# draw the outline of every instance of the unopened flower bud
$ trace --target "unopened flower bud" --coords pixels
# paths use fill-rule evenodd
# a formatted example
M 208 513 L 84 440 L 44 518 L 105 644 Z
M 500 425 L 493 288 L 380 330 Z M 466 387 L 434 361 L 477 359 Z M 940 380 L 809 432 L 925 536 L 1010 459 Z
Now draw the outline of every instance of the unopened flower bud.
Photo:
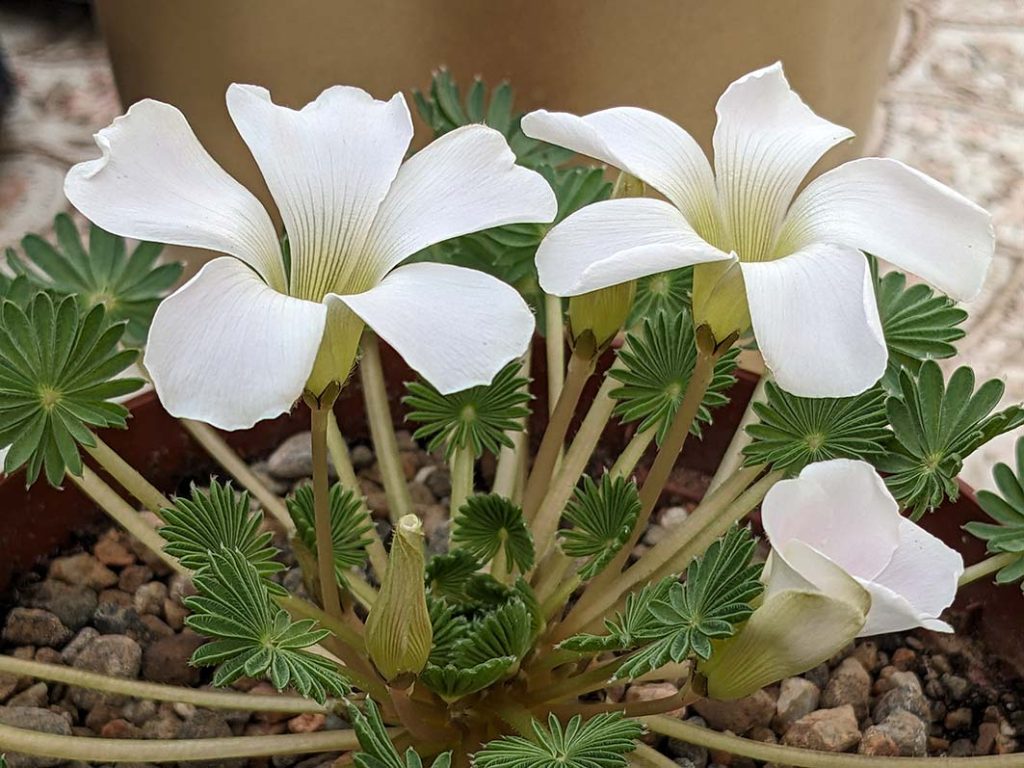
M 383 578 L 379 595 L 368 615 L 365 627 L 367 650 L 376 667 L 389 682 L 416 675 L 426 666 L 432 643 L 432 627 L 426 602 L 424 579 L 424 561 L 422 524 L 417 516 L 409 514 L 399 520 L 392 546 L 387 570 Z
M 751 326 L 751 320 L 744 280 L 738 260 L 697 264 L 693 271 L 693 316 L 695 328 L 705 324 L 711 329 L 717 342 L 721 342 L 733 334 L 741 335 Z
M 569 298 L 568 313 L 569 329 L 574 348 L 580 343 L 586 341 L 582 338 L 588 334 L 592 334 L 594 347 L 598 352 L 608 346 L 623 326 L 631 310 L 636 292 L 636 281 L 630 281 Z

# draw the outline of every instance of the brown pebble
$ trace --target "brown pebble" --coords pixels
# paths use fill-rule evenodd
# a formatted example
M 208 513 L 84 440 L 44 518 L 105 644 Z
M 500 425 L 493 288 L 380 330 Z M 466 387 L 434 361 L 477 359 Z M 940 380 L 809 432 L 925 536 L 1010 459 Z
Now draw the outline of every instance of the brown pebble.
M 126 567 L 120 574 L 118 586 L 120 590 L 134 594 L 139 587 L 153 579 L 153 571 L 146 566 L 137 564 Z
M 987 755 L 992 753 L 1000 733 L 999 725 L 992 722 L 982 722 L 978 728 L 978 736 L 975 745 L 975 754 L 979 756 Z
M 891 664 L 899 670 L 904 671 L 910 670 L 916 664 L 917 656 L 916 652 L 908 648 L 899 648 L 892 653 Z
M 104 537 L 98 541 L 93 550 L 95 556 L 103 565 L 115 567 L 127 567 L 133 565 L 136 561 L 136 557 L 132 551 L 118 540 L 111 537 Z
M 310 733 L 322 730 L 326 721 L 326 715 L 322 713 L 305 713 L 292 718 L 287 723 L 287 730 L 291 733 Z
M 962 707 L 949 712 L 944 719 L 944 727 L 950 731 L 958 731 L 967 729 L 971 727 L 973 723 L 973 713 L 971 709 L 966 707 Z
M 141 730 L 136 726 L 121 718 L 117 718 L 109 721 L 100 729 L 100 736 L 104 738 L 121 739 L 129 739 L 141 737 Z

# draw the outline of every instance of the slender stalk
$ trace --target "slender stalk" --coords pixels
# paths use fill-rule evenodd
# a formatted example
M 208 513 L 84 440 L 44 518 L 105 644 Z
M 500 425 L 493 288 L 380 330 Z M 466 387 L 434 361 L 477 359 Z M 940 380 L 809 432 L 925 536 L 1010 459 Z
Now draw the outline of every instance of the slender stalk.
M 527 454 L 527 419 L 524 419 L 520 428 L 507 431 L 506 435 L 512 443 L 512 447 L 502 446 L 498 458 L 494 481 L 492 487 L 492 493 L 509 498 L 513 497 L 521 463 Z M 520 375 L 529 380 L 531 364 L 532 345 L 527 350 L 520 364 Z
M 359 368 L 364 394 L 367 416 L 385 491 L 388 498 L 390 519 L 395 525 L 401 517 L 412 512 L 412 501 L 402 468 L 389 405 L 378 340 L 372 332 L 364 331 L 362 343 L 362 357 Z
M 322 403 L 312 398 L 307 398 L 310 408 L 311 420 L 314 511 L 318 572 L 322 605 L 327 614 L 341 619 L 343 616 L 340 605 L 340 596 L 335 571 L 334 552 L 330 513 L 330 489 L 328 476 L 327 437 L 328 412 L 332 403 Z
M 762 471 L 763 467 L 741 469 L 714 494 L 705 498 L 683 523 L 671 530 L 668 535 L 627 570 L 605 584 L 602 590 L 588 589 L 553 635 L 556 642 L 570 636 L 606 613 L 624 594 L 637 585 L 652 580 L 655 574 L 695 537 L 728 507 Z
M 513 728 L 519 735 L 531 739 L 536 737 L 532 726 L 533 722 L 533 717 L 529 710 L 517 703 L 506 701 L 492 705 L 492 709 L 502 720 Z
M 958 582 L 958 587 L 963 587 L 975 581 L 995 573 L 1004 567 L 1013 563 L 1024 556 L 1022 553 L 1009 552 L 997 554 L 966 568 Z
M 172 506 L 169 499 L 140 473 L 98 437 L 94 434 L 95 446 L 83 446 L 86 450 L 113 479 L 149 510 L 162 517 L 162 510 Z
M 758 421 L 754 408 L 755 404 L 762 403 L 766 400 L 766 382 L 770 378 L 770 374 L 766 372 L 761 377 L 758 382 L 722 459 L 709 485 L 708 492 L 712 492 L 741 466 L 743 462 L 743 449 L 751 443 L 752 439 L 746 430 L 747 426 Z
M 379 592 L 368 582 L 358 570 L 354 569 L 350 569 L 346 574 L 349 590 L 359 603 L 368 610 L 373 606 L 376 601 Z
M 294 533 L 295 527 L 285 505 L 279 497 L 271 491 L 228 444 L 215 429 L 204 423 L 187 419 L 179 419 L 182 426 L 219 465 L 257 500 L 266 511 L 279 521 L 288 535 Z
M 606 376 L 558 471 L 549 486 L 547 493 L 531 523 L 539 560 L 553 544 L 561 514 L 589 460 L 614 409 L 615 402 L 610 393 L 618 383 Z
M 657 427 L 652 427 L 646 430 L 636 432 L 610 470 L 610 474 L 615 478 L 627 476 L 631 474 L 654 438 L 657 432 Z
M 549 416 L 554 413 L 555 405 L 559 399 L 564 382 L 565 372 L 565 344 L 563 324 L 562 299 L 556 296 L 545 294 L 545 346 L 547 367 Z
M 450 514 L 453 519 L 461 508 L 473 493 L 475 457 L 471 448 L 467 447 L 457 447 L 453 454 L 450 467 L 451 477 Z
M 157 532 L 139 513 L 108 485 L 88 466 L 84 466 L 82 477 L 70 474 L 66 475 L 113 520 L 142 543 L 162 560 L 173 570 L 182 574 L 190 573 L 177 560 L 163 551 L 165 542 Z
M 313 712 L 332 712 L 336 702 L 329 702 L 325 705 L 320 705 L 310 699 L 297 696 L 271 695 L 262 696 L 230 691 L 215 691 L 151 683 L 113 677 L 66 666 L 19 659 L 11 656 L 0 655 L 0 671 L 9 674 L 60 683 L 75 687 L 149 700 L 184 703 L 207 708 L 297 714 Z
M 0 743 L 7 750 L 25 755 L 102 764 L 109 763 L 142 763 L 181 762 L 197 760 L 215 761 L 236 758 L 353 750 L 360 747 L 354 730 L 328 731 L 304 734 L 215 738 L 184 740 L 134 740 L 57 735 L 0 725 Z M 398 730 L 390 729 L 389 735 L 397 734 Z
M 641 722 L 651 731 L 707 748 L 778 765 L 796 766 L 802 768 L 1018 768 L 1022 759 L 1020 754 L 1009 754 L 959 758 L 951 757 L 928 757 L 918 758 L 896 757 L 882 757 L 845 753 L 833 753 L 766 743 L 715 731 L 682 720 L 661 715 L 640 718 Z
M 329 453 L 342 486 L 349 489 L 359 497 L 361 510 L 372 523 L 368 533 L 370 540 L 367 550 L 370 562 L 379 579 L 382 579 L 387 567 L 387 554 L 382 541 L 363 498 L 347 444 L 339 428 L 334 410 L 332 408 L 328 415 L 328 425 L 327 440 Z
M 673 760 L 667 757 L 653 748 L 638 741 L 635 751 L 629 755 L 630 766 L 635 766 L 635 768 L 678 768 L 678 764 Z
M 534 461 L 529 477 L 522 505 L 527 519 L 532 519 L 544 497 L 566 438 L 571 421 L 584 388 L 594 370 L 595 356 L 574 353 L 569 360 L 568 371 L 556 405 L 552 412 Z
M 622 712 L 625 717 L 639 717 L 660 714 L 683 708 L 699 698 L 685 689 L 674 694 L 656 699 L 643 701 L 595 703 L 576 703 L 563 707 L 554 707 L 555 714 L 564 714 L 567 718 L 577 713 L 586 718 L 609 712 Z M 672 768 L 678 768 L 674 762 Z
M 568 677 L 548 686 L 527 694 L 524 701 L 532 708 L 547 702 L 577 697 L 593 691 L 602 689 L 608 685 L 614 672 L 623 664 L 627 657 L 623 656 L 613 660 L 592 666 L 581 674 Z
M 542 603 L 542 608 L 546 617 L 550 618 L 554 614 L 558 607 L 555 596 L 562 593 L 568 584 L 575 585 L 564 594 L 570 595 L 581 582 L 575 573 L 566 576 L 574 561 L 563 553 L 560 549 L 556 548 L 549 551 L 548 555 L 537 567 L 534 590 L 538 600 Z

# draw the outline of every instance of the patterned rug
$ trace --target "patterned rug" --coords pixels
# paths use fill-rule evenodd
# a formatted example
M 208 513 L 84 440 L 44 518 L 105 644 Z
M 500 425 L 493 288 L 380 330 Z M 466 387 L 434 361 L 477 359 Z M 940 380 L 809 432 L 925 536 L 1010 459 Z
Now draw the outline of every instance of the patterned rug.
M 885 128 L 878 153 L 902 160 L 949 184 L 994 213 L 999 246 L 985 292 L 971 306 L 970 333 L 961 346 L 961 361 L 973 366 L 981 378 L 1003 377 L 1007 385 L 1007 401 L 1024 401 L 1024 0 L 920 0 L 908 4 L 881 107 Z M 0 126 L 0 249 L 15 244 L 26 231 L 48 234 L 53 215 L 69 207 L 62 193 L 62 180 L 69 165 L 97 154 L 91 134 L 121 112 L 104 49 L 82 7 L 46 4 L 44 14 L 22 5 L 0 9 L 0 38 L 18 92 Z M 975 486 L 988 486 L 991 463 L 1011 458 L 1015 434 L 995 441 L 971 460 L 964 476 Z

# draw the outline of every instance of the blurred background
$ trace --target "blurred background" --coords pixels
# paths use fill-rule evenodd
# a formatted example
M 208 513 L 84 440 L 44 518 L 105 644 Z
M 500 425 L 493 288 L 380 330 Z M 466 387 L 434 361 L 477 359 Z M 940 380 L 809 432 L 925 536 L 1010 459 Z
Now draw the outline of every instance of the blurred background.
M 48 0 L 4 0 L 0 2 L 0 111 L 0 249 L 17 244 L 26 231 L 51 235 L 53 215 L 69 208 L 62 191 L 63 176 L 72 164 L 99 155 L 91 136 L 138 98 L 155 97 L 182 107 L 203 143 L 224 166 L 269 203 L 259 173 L 230 124 L 223 102 L 225 86 L 233 80 L 267 85 L 278 102 L 300 107 L 330 83 L 360 84 L 379 98 L 429 85 L 431 70 L 444 63 L 463 84 L 479 73 L 492 84 L 509 78 L 521 110 L 540 106 L 582 112 L 623 104 L 643 106 L 673 117 L 707 148 L 713 127 L 715 100 L 729 81 L 780 58 L 794 87 L 817 112 L 858 132 L 858 139 L 827 156 L 822 168 L 864 153 L 896 157 L 938 178 L 990 210 L 995 218 L 998 247 L 985 292 L 970 307 L 971 317 L 958 361 L 972 365 L 980 377 L 1005 379 L 1008 401 L 1024 400 L 1024 0 L 772 0 L 631 0 L 502 0 L 377 0 L 373 3 L 319 0 L 145 0 L 99 0 L 94 4 Z M 991 463 L 1010 459 L 1014 434 L 993 442 L 971 459 L 965 478 L 975 486 L 988 486 Z M 202 254 L 182 254 L 195 262 Z

